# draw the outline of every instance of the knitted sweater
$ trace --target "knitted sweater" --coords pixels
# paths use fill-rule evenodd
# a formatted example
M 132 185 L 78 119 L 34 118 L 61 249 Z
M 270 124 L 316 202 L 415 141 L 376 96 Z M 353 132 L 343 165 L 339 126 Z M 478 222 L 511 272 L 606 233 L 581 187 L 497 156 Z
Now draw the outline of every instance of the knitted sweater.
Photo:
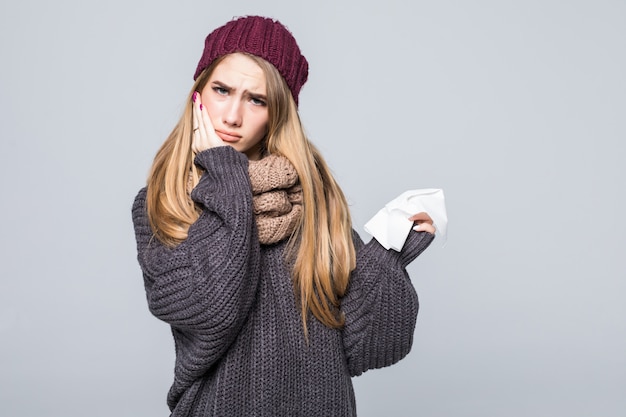
M 149 309 L 158 318 L 170 324 L 174 338 L 176 357 L 173 382 L 167 400 L 173 416 L 291 416 L 331 417 L 356 416 L 355 402 L 351 378 L 371 369 L 391 365 L 403 358 L 411 348 L 419 300 L 404 268 L 433 241 L 433 235 L 425 232 L 411 232 L 402 252 L 387 251 L 374 239 L 365 245 L 354 232 L 357 255 L 357 265 L 340 307 L 346 317 L 343 329 L 330 329 L 311 316 L 308 323 L 309 343 L 305 341 L 301 318 L 288 268 L 284 260 L 285 241 L 270 245 L 259 245 L 252 205 L 252 197 L 246 156 L 226 146 L 207 150 L 197 155 L 196 163 L 206 171 L 190 196 L 204 208 L 199 218 L 189 229 L 188 238 L 175 248 L 164 247 L 153 235 L 146 215 L 145 188 L 137 194 L 132 211 L 137 243 L 139 264 L 142 268 Z

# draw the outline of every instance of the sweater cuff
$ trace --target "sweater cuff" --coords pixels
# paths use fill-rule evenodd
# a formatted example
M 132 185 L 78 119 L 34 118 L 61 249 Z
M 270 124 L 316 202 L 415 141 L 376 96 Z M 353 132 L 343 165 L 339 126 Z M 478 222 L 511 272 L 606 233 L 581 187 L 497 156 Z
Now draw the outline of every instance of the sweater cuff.
M 207 207 L 211 205 L 209 201 L 217 195 L 232 196 L 240 195 L 244 191 L 251 196 L 251 189 L 248 171 L 248 161 L 247 157 L 230 146 L 226 145 L 205 150 L 197 154 L 194 161 L 204 172 L 198 184 L 191 193 L 192 200 L 198 203 L 203 204 Z
M 242 153 L 237 151 L 230 146 L 226 145 L 207 149 L 197 154 L 194 160 L 195 164 L 207 172 L 219 170 L 222 167 L 227 167 L 233 165 L 238 165 L 245 162 L 246 167 L 247 165 L 247 157 Z
M 428 232 L 419 232 L 411 231 L 400 253 L 392 249 L 386 250 L 374 237 L 368 245 L 375 245 L 380 253 L 379 258 L 382 263 L 390 265 L 397 265 L 402 268 L 405 268 L 425 250 L 435 238 L 435 235 Z
M 400 254 L 400 261 L 403 268 L 405 268 L 423 252 L 435 239 L 435 234 L 423 231 L 419 232 L 411 231 Z

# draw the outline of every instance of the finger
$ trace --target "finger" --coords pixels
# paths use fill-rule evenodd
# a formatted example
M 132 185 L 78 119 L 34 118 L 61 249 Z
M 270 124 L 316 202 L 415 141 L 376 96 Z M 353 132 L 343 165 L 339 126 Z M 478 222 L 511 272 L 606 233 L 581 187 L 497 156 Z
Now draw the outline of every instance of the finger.
M 411 216 L 408 220 L 413 221 L 419 223 L 426 223 L 433 224 L 433 221 L 431 217 L 425 212 L 421 212 Z
M 199 110 L 196 102 L 199 96 L 197 92 L 194 92 L 192 99 L 193 102 L 192 105 L 192 149 L 196 154 L 201 150 L 199 144 L 200 140 L 199 133 Z
M 209 141 L 207 139 L 207 130 L 203 118 L 202 112 L 203 106 L 201 102 L 199 95 L 195 104 L 195 105 L 198 122 L 196 126 L 195 125 L 196 132 L 195 136 L 198 142 L 199 147 L 204 150 L 210 147 Z
M 194 102 L 194 104 L 192 106 L 192 114 L 193 116 L 192 121 L 192 125 L 193 131 L 195 134 L 197 126 L 199 125 L 198 112 L 197 107 Z
M 217 141 L 212 138 L 217 136 L 210 121 L 207 110 L 202 104 L 200 95 L 196 94 L 194 97 L 194 110 L 196 117 L 197 123 L 194 128 L 194 138 L 193 145 L 196 152 L 200 152 L 209 148 L 220 145 Z
M 414 230 L 418 232 L 427 232 L 433 234 L 435 234 L 436 230 L 434 226 L 432 224 L 424 222 L 417 225 L 413 227 L 413 231 Z
M 213 129 L 211 125 L 208 126 L 204 117 L 204 113 L 206 113 L 206 110 L 200 100 L 198 100 L 198 120 L 199 122 L 198 126 L 200 135 L 203 139 L 204 142 L 209 143 L 208 138 L 209 131 L 212 131 Z

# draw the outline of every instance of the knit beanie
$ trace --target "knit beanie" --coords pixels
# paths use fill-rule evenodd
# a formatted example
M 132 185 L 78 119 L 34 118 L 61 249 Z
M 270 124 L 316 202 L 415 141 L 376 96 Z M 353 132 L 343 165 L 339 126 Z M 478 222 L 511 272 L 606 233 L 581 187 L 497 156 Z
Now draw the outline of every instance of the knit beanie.
M 194 80 L 216 59 L 221 56 L 237 52 L 249 53 L 264 59 L 272 64 L 279 72 L 286 82 L 297 105 L 298 97 L 301 88 L 308 78 L 308 63 L 306 59 L 301 53 L 295 39 L 286 27 L 276 20 L 259 16 L 246 16 L 231 21 L 213 31 L 206 37 L 204 50 L 194 75 Z

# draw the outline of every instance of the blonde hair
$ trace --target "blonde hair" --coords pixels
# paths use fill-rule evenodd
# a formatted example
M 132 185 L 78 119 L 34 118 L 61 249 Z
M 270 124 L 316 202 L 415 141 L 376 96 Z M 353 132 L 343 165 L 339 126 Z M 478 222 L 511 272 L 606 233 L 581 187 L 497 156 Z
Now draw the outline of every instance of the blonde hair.
M 289 243 L 286 258 L 292 268 L 292 276 L 296 293 L 300 303 L 305 336 L 307 332 L 307 319 L 309 312 L 330 329 L 343 327 L 344 319 L 339 309 L 340 300 L 347 288 L 350 274 L 356 264 L 356 256 L 352 236 L 352 225 L 347 201 L 321 154 L 307 138 L 302 127 L 295 102 L 287 85 L 273 65 L 259 57 L 246 54 L 262 68 L 266 78 L 269 121 L 265 147 L 267 153 L 283 155 L 293 164 L 298 174 L 303 193 L 303 215 Z M 182 117 L 156 155 L 148 180 L 147 204 L 148 216 L 154 235 L 167 246 L 174 246 L 186 239 L 188 229 L 197 219 L 200 213 L 190 198 L 188 190 L 189 172 L 193 187 L 198 183 L 201 173 L 193 162 L 194 155 L 191 149 L 192 137 L 192 115 L 191 94 L 203 89 L 215 67 L 222 61 L 218 57 L 197 79 L 190 93 Z

